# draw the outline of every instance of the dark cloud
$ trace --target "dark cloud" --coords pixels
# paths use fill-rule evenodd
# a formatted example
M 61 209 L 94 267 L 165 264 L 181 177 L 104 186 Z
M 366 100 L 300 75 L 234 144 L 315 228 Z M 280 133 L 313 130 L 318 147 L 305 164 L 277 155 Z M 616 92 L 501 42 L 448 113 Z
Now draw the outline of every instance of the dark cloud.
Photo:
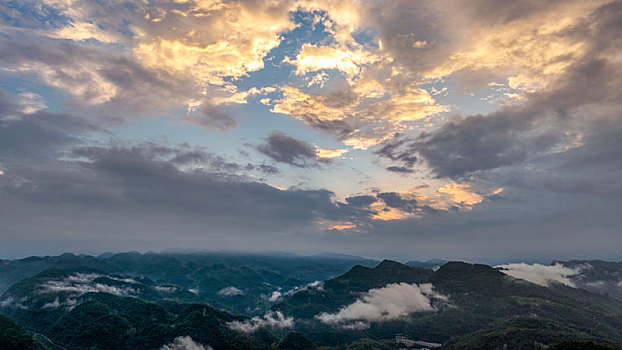
M 274 166 L 265 164 L 260 164 L 258 167 L 260 170 L 266 174 L 275 174 L 279 173 L 279 169 Z
M 506 108 L 486 116 L 480 115 L 470 116 L 458 122 L 451 122 L 432 132 L 422 134 L 408 145 L 409 150 L 422 156 L 438 177 L 461 177 L 473 172 L 498 168 L 504 166 L 519 164 L 528 158 L 552 150 L 554 146 L 560 146 L 569 132 L 589 131 L 596 115 L 584 115 L 586 110 L 580 110 L 594 104 L 611 104 L 622 99 L 622 86 L 616 78 L 621 72 L 619 65 L 600 59 L 594 59 L 571 66 L 568 74 L 558 81 L 556 88 L 547 93 L 530 96 L 530 101 L 520 106 Z
M 257 150 L 274 160 L 278 162 L 284 163 L 304 168 L 307 167 L 315 167 L 321 162 L 328 162 L 324 160 L 317 158 L 316 150 L 312 146 L 305 142 L 286 135 L 280 132 L 274 132 L 267 138 L 266 143 L 256 146 Z
M 619 64 L 606 57 L 600 57 L 599 52 L 589 52 L 594 55 L 588 56 L 567 68 L 567 72 L 554 82 L 548 90 L 528 95 L 525 103 L 518 105 L 505 107 L 488 115 L 472 115 L 458 121 L 450 122 L 430 132 L 425 132 L 414 138 L 401 137 L 386 144 L 376 153 L 394 161 L 403 161 L 403 166 L 407 168 L 413 165 L 402 158 L 417 154 L 424 158 L 435 175 L 439 177 L 460 178 L 476 172 L 520 164 L 535 157 L 543 155 L 567 144 L 568 133 L 589 133 L 602 112 L 588 110 L 597 104 L 614 108 L 620 108 L 617 104 L 622 98 L 622 84 L 617 78 L 622 72 Z M 592 34 L 598 35 L 598 31 Z
M 359 196 L 354 196 L 346 198 L 346 202 L 350 205 L 354 207 L 367 207 L 373 203 L 377 201 L 376 197 L 369 195 L 361 195 Z
M 252 172 L 256 169 L 266 174 L 274 174 L 279 170 L 272 166 L 261 164 L 256 166 L 251 163 L 244 164 L 230 161 L 203 148 L 192 148 L 189 144 L 185 143 L 179 144 L 174 147 L 161 145 L 154 142 L 144 142 L 136 145 L 120 145 L 100 146 L 78 147 L 73 149 L 71 153 L 73 156 L 85 158 L 92 161 L 99 161 L 107 159 L 149 159 L 155 161 L 161 161 L 176 167 L 186 167 L 190 166 L 213 173 L 227 174 L 234 175 L 238 173 Z
M 21 115 L 15 119 L 0 119 L 0 161 L 8 162 L 10 158 L 25 161 L 29 158 L 37 158 L 57 153 L 62 146 L 70 145 L 80 141 L 79 135 L 88 132 L 101 131 L 99 127 L 87 120 L 67 114 L 46 112 L 42 111 L 27 115 Z
M 159 146 L 149 143 L 136 146 L 84 147 L 75 149 L 72 154 L 82 160 L 67 161 L 55 168 L 49 166 L 43 170 L 32 168 L 22 168 L 11 171 L 13 177 L 23 179 L 19 184 L 11 180 L 3 182 L 1 189 L 15 197 L 54 201 L 63 199 L 70 203 L 74 200 L 84 205 L 87 197 L 90 205 L 131 209 L 136 206 L 164 210 L 174 208 L 216 217 L 238 217 L 242 220 L 260 220 L 266 224 L 271 220 L 275 220 L 275 227 L 307 221 L 317 217 L 338 218 L 340 214 L 337 206 L 331 201 L 332 193 L 324 190 L 296 190 L 282 191 L 231 172 L 247 167 L 231 163 L 222 163 L 222 158 L 206 153 L 200 159 L 208 159 L 204 169 L 198 168 L 183 171 L 174 160 L 176 156 L 185 150 Z
M 414 155 L 413 151 L 407 148 L 402 150 L 402 148 L 407 142 L 409 140 L 398 137 L 401 135 L 396 134 L 394 139 L 384 142 L 381 146 L 381 148 L 376 151 L 375 154 L 385 157 L 393 161 L 399 162 L 403 164 L 402 166 L 391 166 L 387 168 L 388 171 L 402 173 L 411 173 L 413 172 L 412 168 L 417 161 L 417 157 Z
M 383 200 L 388 207 L 397 208 L 401 209 L 408 212 L 413 212 L 418 206 L 418 202 L 414 199 L 406 199 L 402 197 L 399 193 L 393 192 L 387 192 L 383 193 L 378 193 L 377 197 Z
M 415 172 L 414 171 L 413 169 L 407 167 L 395 166 L 390 166 L 386 168 L 389 171 L 393 172 L 406 174 L 411 173 Z
M 518 163 L 526 159 L 528 155 L 547 150 L 560 141 L 560 135 L 553 133 L 547 133 L 531 132 L 532 116 L 525 116 L 514 113 L 496 113 L 489 116 L 470 116 L 459 122 L 446 124 L 439 129 L 430 133 L 422 133 L 417 140 L 408 145 L 411 152 L 420 154 L 438 177 L 458 178 L 475 171 L 485 170 Z

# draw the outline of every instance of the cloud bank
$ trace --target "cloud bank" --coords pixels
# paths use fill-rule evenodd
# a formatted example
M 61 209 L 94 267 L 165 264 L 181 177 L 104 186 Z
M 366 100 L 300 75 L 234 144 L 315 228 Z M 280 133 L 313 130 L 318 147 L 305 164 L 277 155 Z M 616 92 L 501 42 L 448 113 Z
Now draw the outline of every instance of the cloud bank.
M 102 277 L 104 275 L 96 274 L 90 274 L 78 273 L 61 280 L 51 280 L 37 287 L 37 292 L 42 294 L 53 293 L 59 293 L 63 292 L 70 293 L 74 296 L 80 296 L 87 293 L 107 293 L 119 296 L 128 296 L 136 293 L 136 289 L 128 286 L 113 286 L 102 283 L 93 283 L 95 279 Z
M 519 278 L 538 285 L 548 287 L 554 282 L 561 283 L 571 287 L 576 288 L 575 283 L 570 279 L 581 272 L 583 268 L 569 268 L 558 263 L 554 265 L 550 266 L 538 264 L 536 263 L 531 265 L 524 263 L 510 263 L 512 264 L 499 265 L 495 267 L 506 274 L 515 278 Z
M 322 313 L 316 316 L 321 322 L 346 329 L 364 329 L 369 328 L 371 322 L 379 322 L 404 318 L 415 312 L 432 312 L 437 310 L 435 302 L 448 302 L 448 297 L 434 291 L 432 284 L 418 284 L 396 283 L 380 288 L 370 290 L 352 304 L 343 307 L 336 313 Z

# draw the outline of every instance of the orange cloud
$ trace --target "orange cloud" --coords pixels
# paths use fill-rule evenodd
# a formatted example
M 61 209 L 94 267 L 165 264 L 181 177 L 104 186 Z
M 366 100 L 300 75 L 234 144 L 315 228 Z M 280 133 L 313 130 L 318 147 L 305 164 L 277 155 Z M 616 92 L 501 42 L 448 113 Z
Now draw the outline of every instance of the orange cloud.
M 316 150 L 316 153 L 317 157 L 322 158 L 334 158 L 339 157 L 344 154 L 348 152 L 348 150 L 346 149 L 328 149 L 315 146 Z
M 353 229 L 357 227 L 354 223 L 350 222 L 342 222 L 344 223 L 335 224 L 328 227 L 329 230 L 337 230 L 341 231 L 342 230 L 346 230 Z

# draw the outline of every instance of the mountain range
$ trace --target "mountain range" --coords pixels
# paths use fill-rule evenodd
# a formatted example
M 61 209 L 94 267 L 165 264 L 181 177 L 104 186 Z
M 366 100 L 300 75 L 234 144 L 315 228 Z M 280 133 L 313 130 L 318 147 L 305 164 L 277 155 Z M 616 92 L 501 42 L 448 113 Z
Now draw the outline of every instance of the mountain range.
M 356 257 L 328 254 L 306 257 L 219 253 L 143 253 L 130 252 L 96 257 L 65 254 L 54 257 L 36 257 L 0 262 L 0 314 L 0 349 L 276 349 L 392 349 L 399 345 L 406 348 L 479 349 L 613 348 L 622 347 L 622 301 L 619 297 L 621 263 L 594 261 L 553 262 L 549 265 L 510 264 L 494 266 L 453 261 L 433 261 L 423 267 L 389 260 L 377 261 Z

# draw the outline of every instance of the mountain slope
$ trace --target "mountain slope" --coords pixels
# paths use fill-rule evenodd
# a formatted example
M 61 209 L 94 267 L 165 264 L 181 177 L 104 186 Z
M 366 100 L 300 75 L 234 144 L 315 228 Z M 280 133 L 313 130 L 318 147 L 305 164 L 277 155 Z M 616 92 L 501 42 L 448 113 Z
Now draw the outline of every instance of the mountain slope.
M 574 260 L 564 262 L 552 261 L 552 265 L 559 263 L 566 267 L 581 271 L 577 274 L 569 278 L 578 288 L 587 290 L 593 293 L 607 295 L 614 298 L 622 299 L 622 262 L 609 262 L 598 260 Z
M 325 282 L 322 289 L 309 289 L 296 293 L 274 307 L 297 318 L 297 330 L 318 344 L 331 345 L 350 342 L 358 338 L 389 339 L 400 333 L 410 338 L 445 344 L 448 349 L 491 349 L 505 345 L 514 349 L 533 349 L 534 342 L 548 345 L 570 340 L 590 340 L 622 346 L 622 303 L 614 299 L 562 285 L 554 284 L 550 287 L 544 287 L 511 277 L 488 265 L 448 262 L 436 271 L 412 268 L 395 262 L 385 261 L 374 269 L 355 267 L 344 275 Z M 400 306 L 410 311 L 401 313 Z M 414 303 L 419 303 L 419 307 L 413 307 Z
M 310 318 L 322 312 L 335 312 L 340 306 L 354 302 L 360 294 L 374 288 L 379 288 L 391 283 L 405 282 L 410 283 L 421 283 L 426 281 L 432 272 L 426 269 L 410 267 L 391 260 L 384 260 L 374 268 L 370 268 L 359 265 L 354 266 L 347 272 L 339 277 L 324 281 L 322 284 L 299 291 L 285 299 L 282 303 L 276 305 L 271 309 L 280 311 L 297 318 Z
M 7 350 L 34 350 L 41 349 L 41 347 L 29 333 L 5 316 L 0 315 L 0 349 Z
M 328 254 L 307 257 L 292 255 L 233 253 L 148 253 L 129 252 L 115 254 L 109 253 L 96 257 L 84 255 L 79 256 L 67 253 L 54 257 L 33 257 L 16 260 L 2 260 L 0 264 L 0 294 L 19 281 L 51 268 L 69 269 L 91 268 L 105 273 L 125 275 L 135 278 L 145 277 L 159 284 L 169 283 L 195 292 L 202 301 L 234 313 L 253 315 L 262 315 L 277 299 L 270 296 L 282 294 L 315 281 L 327 279 L 342 274 L 356 264 L 375 265 L 376 261 L 357 257 Z
M 55 343 L 69 349 L 157 349 L 181 336 L 190 336 L 194 341 L 221 349 L 267 349 L 278 339 L 266 332 L 249 335 L 235 331 L 229 327 L 228 322 L 247 320 L 245 316 L 234 316 L 226 312 L 214 309 L 204 304 L 190 303 L 180 303 L 188 293 L 177 287 L 158 285 L 149 280 L 138 281 L 118 276 L 109 275 L 97 270 L 63 270 L 51 269 L 43 272 L 34 277 L 20 281 L 3 294 L 0 310 L 30 330 L 45 335 Z

